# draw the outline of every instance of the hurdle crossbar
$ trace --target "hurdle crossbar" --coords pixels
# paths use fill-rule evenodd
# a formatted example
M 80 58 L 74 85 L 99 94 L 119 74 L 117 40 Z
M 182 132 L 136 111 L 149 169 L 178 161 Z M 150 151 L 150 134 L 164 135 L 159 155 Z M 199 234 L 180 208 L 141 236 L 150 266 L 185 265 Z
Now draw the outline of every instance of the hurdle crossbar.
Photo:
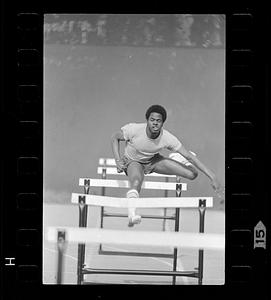
M 57 242 L 58 238 L 58 232 L 61 231 L 65 232 L 65 240 L 70 243 L 97 243 L 110 244 L 125 245 L 144 246 L 167 247 L 178 247 L 194 249 L 203 249 L 223 250 L 225 247 L 225 238 L 223 234 L 216 234 L 176 232 L 139 231 L 116 230 L 93 228 L 60 227 L 62 228 L 52 227 L 47 227 L 47 240 L 53 242 Z
M 79 186 L 85 186 L 87 185 L 93 187 L 101 187 L 120 188 L 130 188 L 130 185 L 128 180 L 119 180 L 103 179 L 81 178 L 79 180 Z M 179 185 L 182 191 L 187 191 L 187 183 L 162 182 L 148 181 L 144 181 L 141 188 L 144 189 L 155 189 L 168 190 L 172 190 L 176 191 L 176 185 Z
M 168 216 L 158 215 L 147 215 L 143 214 L 145 215 L 141 215 L 141 218 L 148 219 L 165 220 L 175 220 L 175 215 Z M 116 213 L 104 212 L 104 216 L 109 217 L 128 218 L 128 214 Z
M 107 167 L 103 166 L 105 167 L 98 167 L 97 169 L 97 173 L 99 174 L 103 174 L 104 170 L 106 171 L 106 175 L 125 175 L 125 173 L 123 172 L 118 172 L 116 167 Z M 169 175 L 161 174 L 153 172 L 153 173 L 148 174 L 144 175 L 150 177 L 148 176 L 154 177 L 152 176 L 159 177 L 172 177 L 176 178 L 176 176 L 174 175 Z
M 79 204 L 82 200 L 86 205 L 97 206 L 124 208 L 136 207 L 137 208 L 194 208 L 199 207 L 201 201 L 206 200 L 206 207 L 213 207 L 213 197 L 185 197 L 155 198 L 151 197 L 143 198 L 125 198 L 113 197 L 94 195 L 83 194 L 77 193 L 72 193 L 71 203 Z
M 116 166 L 116 162 L 114 158 L 99 158 L 99 165 L 106 166 L 104 165 L 111 166 Z
M 82 271 L 83 274 L 104 274 L 131 275 L 136 275 L 163 276 L 179 276 L 192 277 L 197 278 L 198 276 L 198 271 L 172 271 L 152 270 L 139 270 L 119 269 L 97 269 L 85 267 Z

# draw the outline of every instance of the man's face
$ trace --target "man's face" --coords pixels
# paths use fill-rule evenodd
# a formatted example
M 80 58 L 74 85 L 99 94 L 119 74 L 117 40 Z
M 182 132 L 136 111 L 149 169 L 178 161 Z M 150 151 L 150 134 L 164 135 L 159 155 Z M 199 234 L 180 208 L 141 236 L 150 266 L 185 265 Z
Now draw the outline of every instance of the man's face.
M 151 133 L 155 134 L 159 133 L 163 125 L 163 122 L 162 115 L 159 113 L 152 112 L 149 117 L 147 121 L 147 125 Z

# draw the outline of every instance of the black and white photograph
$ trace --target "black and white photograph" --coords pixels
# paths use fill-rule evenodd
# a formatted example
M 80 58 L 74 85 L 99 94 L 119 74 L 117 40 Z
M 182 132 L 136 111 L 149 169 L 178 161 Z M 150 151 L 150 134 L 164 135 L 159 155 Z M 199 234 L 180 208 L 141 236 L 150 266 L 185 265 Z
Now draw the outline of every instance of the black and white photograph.
M 81 285 L 85 284 L 148 285 L 225 285 L 225 143 L 225 96 L 226 42 L 225 35 L 226 17 L 222 14 L 44 14 L 43 57 L 43 231 L 42 280 L 43 284 Z

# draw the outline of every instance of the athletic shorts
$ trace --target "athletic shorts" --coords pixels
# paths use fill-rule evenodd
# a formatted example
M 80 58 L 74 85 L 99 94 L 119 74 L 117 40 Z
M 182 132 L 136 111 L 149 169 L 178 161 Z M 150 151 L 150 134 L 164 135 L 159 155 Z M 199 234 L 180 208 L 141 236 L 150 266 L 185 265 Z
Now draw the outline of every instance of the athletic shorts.
M 145 175 L 148 174 L 152 173 L 156 163 L 166 158 L 158 153 L 154 155 L 150 162 L 146 163 L 144 163 L 137 161 L 135 161 L 139 163 L 142 165 L 143 169 Z M 124 171 L 127 176 L 127 169 L 130 163 L 133 162 L 134 162 L 134 160 L 127 158 L 129 157 L 123 156 L 121 160 L 124 165 L 123 171 Z

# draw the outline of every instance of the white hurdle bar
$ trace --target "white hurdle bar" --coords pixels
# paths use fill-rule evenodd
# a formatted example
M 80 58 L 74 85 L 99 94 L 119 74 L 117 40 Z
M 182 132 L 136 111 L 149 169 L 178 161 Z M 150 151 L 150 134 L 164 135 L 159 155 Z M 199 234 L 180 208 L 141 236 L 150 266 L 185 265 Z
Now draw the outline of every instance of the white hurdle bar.
M 78 243 L 82 245 L 86 243 L 100 243 L 107 244 L 130 245 L 173 247 L 194 248 L 199 249 L 199 252 L 203 254 L 203 249 L 205 248 L 215 250 L 224 250 L 225 246 L 225 239 L 224 235 L 218 234 L 190 233 L 173 232 L 141 231 L 125 231 L 104 229 L 64 227 L 60 228 L 54 227 L 48 227 L 46 233 L 46 237 L 48 241 L 57 243 L 58 252 L 57 271 L 57 283 L 61 285 L 62 281 L 63 265 L 64 253 L 68 242 L 73 243 Z M 77 268 L 78 284 L 82 284 L 84 274 L 115 274 L 138 275 L 169 276 L 185 276 L 198 278 L 200 284 L 202 284 L 202 278 L 203 270 L 202 263 L 198 271 L 175 271 L 140 270 L 118 269 L 94 269 L 83 265 L 82 256 L 78 254 L 78 264 Z
M 206 207 L 213 207 L 213 197 L 183 197 L 155 198 L 151 197 L 143 198 L 135 198 L 131 199 L 127 198 L 112 197 L 93 195 L 84 194 L 76 193 L 72 193 L 71 202 L 76 204 L 80 204 L 83 199 L 86 205 L 95 206 L 111 207 L 124 208 L 136 207 L 137 208 L 194 208 L 199 207 L 200 201 L 205 200 L 206 202 Z
M 47 239 L 51 242 L 58 242 L 58 232 L 61 231 L 65 232 L 65 241 L 73 243 L 97 243 L 110 244 L 144 246 L 171 247 L 180 247 L 184 248 L 221 250 L 225 249 L 225 236 L 222 234 L 190 233 L 178 232 L 168 232 L 146 231 L 135 231 L 115 230 L 91 228 L 83 228 L 65 227 L 61 228 L 51 227 L 47 227 Z
M 103 165 L 112 166 L 116 166 L 116 162 L 114 158 L 99 158 L 99 165 L 105 166 Z
M 85 186 L 87 185 L 91 187 L 100 187 L 119 188 L 130 188 L 130 185 L 128 180 L 119 180 L 103 179 L 81 178 L 79 180 L 79 186 Z M 165 182 L 144 181 L 141 188 L 144 189 L 155 189 L 168 190 L 172 190 L 176 191 L 176 187 L 177 185 L 181 185 L 181 190 L 183 191 L 187 191 L 187 183 Z
M 110 179 L 83 178 L 79 178 L 79 186 L 84 186 L 84 194 L 89 194 L 90 189 L 94 187 L 102 187 L 103 189 L 102 195 L 104 196 L 104 192 L 105 188 L 130 188 L 130 184 L 128 180 Z M 182 191 L 187 191 L 187 184 L 179 182 L 172 182 L 150 181 L 144 181 L 141 188 L 145 189 L 165 190 L 165 197 L 167 197 L 167 192 L 171 190 L 176 192 L 179 198 Z M 165 207 L 163 210 L 163 217 L 161 216 L 158 217 L 155 215 L 150 216 L 144 215 L 143 218 L 163 219 L 163 231 L 165 231 L 166 220 L 175 220 L 176 223 L 179 219 L 173 216 L 167 216 L 167 210 Z M 123 217 L 123 215 L 114 213 L 109 213 L 105 212 L 103 207 L 101 207 L 101 227 L 103 227 L 103 216 L 118 217 Z M 176 211 L 176 216 L 178 213 Z
M 97 169 L 97 173 L 99 174 L 103 174 L 105 169 L 106 172 L 106 175 L 125 175 L 125 173 L 123 171 L 119 173 L 116 167 L 107 167 L 103 166 L 105 167 L 98 167 Z M 159 174 L 154 172 L 152 173 L 144 175 L 150 177 L 148 176 L 154 177 L 152 176 L 159 177 L 172 177 L 176 178 L 176 176 L 174 175 L 169 175 Z

